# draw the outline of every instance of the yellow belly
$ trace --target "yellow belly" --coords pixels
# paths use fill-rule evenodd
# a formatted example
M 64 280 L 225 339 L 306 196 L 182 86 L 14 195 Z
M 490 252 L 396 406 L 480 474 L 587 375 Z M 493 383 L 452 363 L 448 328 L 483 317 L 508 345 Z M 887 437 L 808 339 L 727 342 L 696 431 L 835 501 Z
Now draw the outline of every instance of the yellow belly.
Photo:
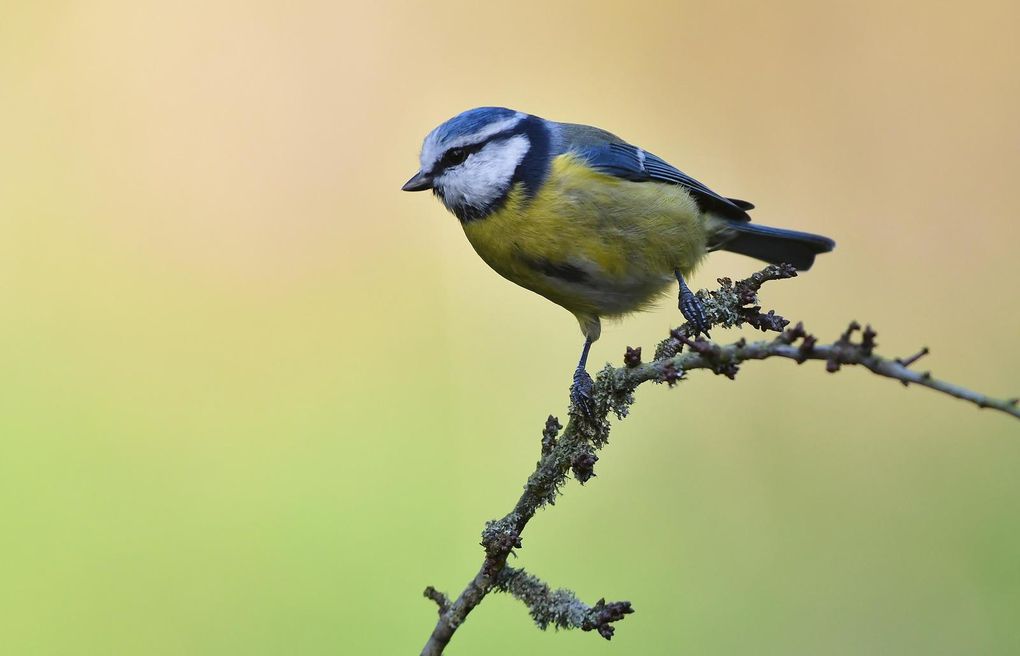
M 548 179 L 535 197 L 528 199 L 519 186 L 512 191 L 504 207 L 486 217 L 463 225 L 466 235 L 480 257 L 504 277 L 555 302 L 579 316 L 614 316 L 641 309 L 675 282 L 674 270 L 689 274 L 705 254 L 708 233 L 722 225 L 716 218 L 702 214 L 693 198 L 679 185 L 651 182 L 631 182 L 592 170 L 573 155 L 562 155 L 554 159 Z

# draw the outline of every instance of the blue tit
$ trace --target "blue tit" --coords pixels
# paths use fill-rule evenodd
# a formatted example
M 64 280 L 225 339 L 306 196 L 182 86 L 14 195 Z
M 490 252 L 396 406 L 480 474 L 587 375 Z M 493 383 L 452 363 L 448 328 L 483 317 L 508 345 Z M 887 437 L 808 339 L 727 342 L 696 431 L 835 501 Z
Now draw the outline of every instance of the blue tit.
M 816 254 L 831 251 L 835 242 L 820 235 L 750 224 L 751 203 L 722 196 L 655 155 L 596 127 L 552 121 L 507 108 L 483 107 L 465 111 L 435 128 L 424 139 L 418 172 L 401 188 L 406 191 L 431 190 L 458 219 L 477 254 L 501 276 L 562 306 L 576 316 L 585 340 L 570 393 L 575 407 L 590 413 L 592 382 L 585 369 L 589 348 L 600 337 L 600 317 L 615 317 L 646 308 L 675 282 L 679 285 L 680 310 L 696 330 L 707 334 L 708 325 L 701 306 L 684 281 L 707 253 L 722 249 L 773 263 L 788 263 L 800 270 L 810 269 Z

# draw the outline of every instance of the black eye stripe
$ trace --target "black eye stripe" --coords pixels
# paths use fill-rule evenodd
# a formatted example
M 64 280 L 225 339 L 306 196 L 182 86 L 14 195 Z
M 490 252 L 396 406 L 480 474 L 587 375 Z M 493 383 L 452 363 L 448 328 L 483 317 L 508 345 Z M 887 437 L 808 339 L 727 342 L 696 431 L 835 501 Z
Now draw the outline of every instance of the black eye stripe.
M 507 139 L 517 134 L 523 133 L 519 125 L 492 135 L 480 142 L 459 147 L 448 150 L 441 157 L 433 168 L 433 173 L 438 173 L 447 168 L 455 166 L 461 163 L 469 156 L 483 149 L 486 145 L 494 141 L 498 141 Z M 447 158 L 455 151 L 463 151 L 463 158 L 458 161 Z
M 445 168 L 449 168 L 461 163 L 470 156 L 495 141 L 501 141 L 522 133 L 517 124 L 515 127 L 505 130 L 475 144 L 470 144 L 447 150 L 436 164 L 435 171 L 439 172 Z M 459 160 L 450 157 L 451 153 L 456 153 L 460 158 Z
M 472 154 L 481 150 L 491 139 L 479 143 L 450 149 L 444 153 L 437 164 L 437 171 L 461 164 Z

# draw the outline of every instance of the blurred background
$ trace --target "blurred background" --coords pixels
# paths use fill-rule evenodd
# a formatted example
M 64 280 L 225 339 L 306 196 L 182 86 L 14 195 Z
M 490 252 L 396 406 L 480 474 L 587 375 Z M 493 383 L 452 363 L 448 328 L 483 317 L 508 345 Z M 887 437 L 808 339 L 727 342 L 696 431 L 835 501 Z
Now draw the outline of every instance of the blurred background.
M 8 2 L 0 26 L 0 582 L 0 634 L 5 654 L 415 654 L 435 624 L 435 606 L 420 595 L 428 583 L 455 595 L 478 569 L 482 523 L 508 511 L 538 456 L 540 431 L 548 413 L 565 417 L 566 392 L 581 340 L 572 316 L 502 279 L 476 258 L 454 218 L 428 195 L 401 194 L 427 130 L 463 109 L 490 103 L 606 128 L 657 153 L 722 193 L 754 201 L 756 221 L 831 235 L 840 245 L 806 276 L 765 288 L 764 303 L 830 340 L 853 318 L 877 327 L 881 352 L 896 357 L 930 346 L 924 369 L 996 397 L 1020 394 L 1016 184 L 1020 168 L 1020 5 L 1014 2 L 547 3 L 134 2 Z M 516 564 L 585 598 L 631 599 L 636 609 L 609 644 L 591 633 L 536 631 L 521 603 L 497 595 L 486 600 L 453 639 L 450 654 L 1014 654 L 1020 651 L 1020 423 L 1001 415 L 852 369 L 828 376 L 821 364 L 748 364 L 735 382 L 700 372 L 676 388 L 642 386 L 630 418 L 617 424 L 590 485 L 568 484 L 560 503 L 531 522 Z M 669 298 L 656 310 L 605 327 L 590 364 L 620 363 L 626 345 L 651 349 L 681 319 Z M 718 253 L 691 282 L 697 288 L 757 270 L 752 260 Z

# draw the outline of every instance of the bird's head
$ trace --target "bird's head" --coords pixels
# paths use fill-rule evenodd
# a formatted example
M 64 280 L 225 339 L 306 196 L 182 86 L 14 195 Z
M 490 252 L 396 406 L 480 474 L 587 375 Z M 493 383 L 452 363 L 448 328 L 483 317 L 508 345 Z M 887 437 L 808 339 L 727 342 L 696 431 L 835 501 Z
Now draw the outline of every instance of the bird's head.
M 526 193 L 534 193 L 547 172 L 550 149 L 550 129 L 545 120 L 520 112 L 500 107 L 483 107 L 466 111 L 441 124 L 425 137 L 420 157 L 420 170 L 401 188 L 405 191 L 420 191 L 431 189 L 462 222 L 482 218 L 498 208 L 506 199 L 515 183 L 523 182 Z

